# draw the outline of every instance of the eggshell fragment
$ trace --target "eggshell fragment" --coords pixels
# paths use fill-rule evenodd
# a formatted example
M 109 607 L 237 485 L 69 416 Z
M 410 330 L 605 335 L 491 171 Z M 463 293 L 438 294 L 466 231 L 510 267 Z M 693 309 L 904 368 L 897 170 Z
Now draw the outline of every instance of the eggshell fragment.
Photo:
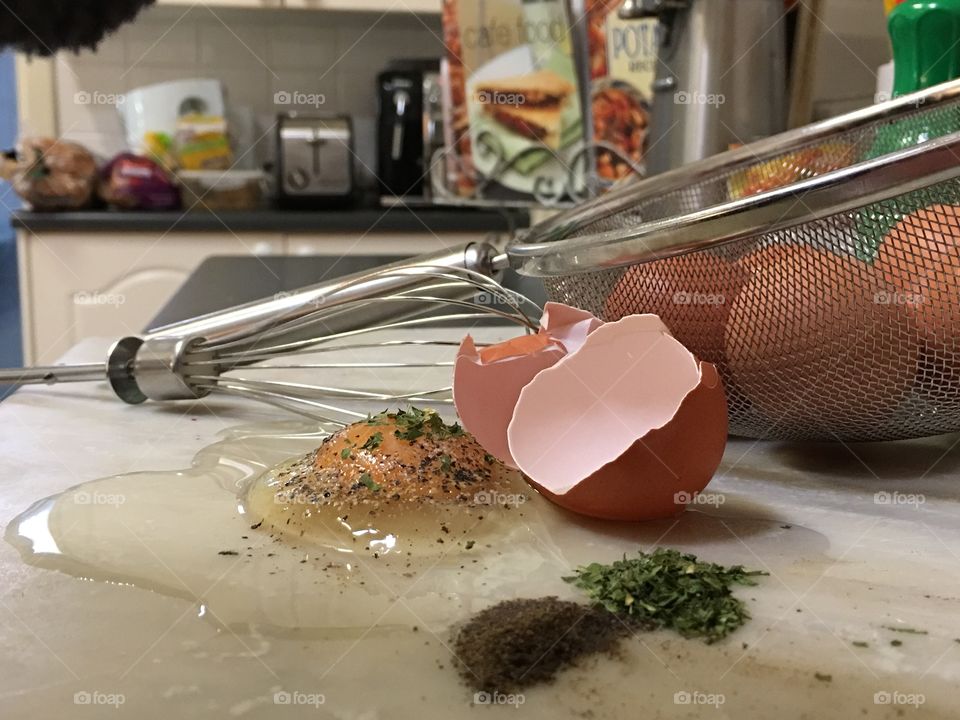
M 539 333 L 519 337 L 478 350 L 471 336 L 467 336 L 462 342 L 455 362 L 453 390 L 455 404 L 462 424 L 489 453 L 510 467 L 516 468 L 507 441 L 506 433 L 521 389 L 543 370 L 555 364 L 566 354 L 578 350 L 588 335 L 603 323 L 583 310 L 556 303 L 546 303 Z
M 602 325 L 603 321 L 583 310 L 560 303 L 548 302 L 544 307 L 540 332 L 561 344 L 567 353 L 573 353 L 584 343 L 588 335 Z
M 507 433 L 509 447 L 516 464 L 534 486 L 549 499 L 574 512 L 605 519 L 640 520 L 677 514 L 710 481 L 723 455 L 728 431 L 727 406 L 722 385 L 714 365 L 698 361 L 683 345 L 673 338 L 655 315 L 635 315 L 601 326 L 588 337 L 579 350 L 538 374 L 520 393 Z

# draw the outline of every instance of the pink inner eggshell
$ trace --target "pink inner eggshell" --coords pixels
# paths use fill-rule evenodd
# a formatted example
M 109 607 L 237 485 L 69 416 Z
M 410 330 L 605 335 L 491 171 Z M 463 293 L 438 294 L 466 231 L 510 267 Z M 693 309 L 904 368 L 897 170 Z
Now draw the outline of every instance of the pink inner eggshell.
M 510 467 L 517 468 L 507 441 L 507 431 L 520 391 L 541 371 L 555 364 L 566 354 L 578 350 L 589 335 L 604 323 L 588 312 L 564 304 L 549 302 L 545 306 L 538 335 L 522 336 L 478 350 L 469 334 L 461 344 L 454 367 L 453 395 L 458 414 L 463 425 L 489 453 Z
M 639 439 L 670 422 L 686 396 L 701 383 L 700 364 L 687 349 L 670 335 L 659 318 L 653 315 L 634 315 L 601 326 L 592 333 L 579 350 L 539 373 L 520 393 L 507 432 L 507 447 L 518 467 L 536 483 L 555 494 L 563 494 L 621 455 Z
M 604 323 L 593 315 L 581 309 L 555 302 L 549 302 L 544 305 L 544 310 L 540 323 L 541 327 L 540 332 L 546 334 L 553 340 L 560 343 L 568 354 L 576 352 L 583 344 L 588 336 Z
M 488 363 L 483 362 L 472 338 L 469 334 L 462 343 L 455 363 L 453 389 L 454 401 L 460 421 L 485 450 L 508 466 L 515 469 L 516 465 L 508 446 L 506 430 L 512 416 L 521 389 L 543 370 L 555 364 L 565 354 L 559 346 L 552 344 L 527 354 L 506 356 Z

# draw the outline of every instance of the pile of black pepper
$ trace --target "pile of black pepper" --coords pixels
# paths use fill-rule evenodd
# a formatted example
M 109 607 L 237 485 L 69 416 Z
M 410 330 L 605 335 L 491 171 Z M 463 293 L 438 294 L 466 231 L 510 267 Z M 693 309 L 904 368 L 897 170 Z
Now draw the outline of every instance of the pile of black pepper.
M 473 616 L 457 633 L 454 642 L 454 651 L 460 663 L 460 674 L 467 684 L 479 691 L 513 693 L 528 686 L 553 680 L 558 671 L 575 664 L 584 657 L 595 654 L 615 654 L 619 639 L 631 632 L 631 626 L 616 615 L 602 608 L 561 600 L 555 597 L 503 601 Z

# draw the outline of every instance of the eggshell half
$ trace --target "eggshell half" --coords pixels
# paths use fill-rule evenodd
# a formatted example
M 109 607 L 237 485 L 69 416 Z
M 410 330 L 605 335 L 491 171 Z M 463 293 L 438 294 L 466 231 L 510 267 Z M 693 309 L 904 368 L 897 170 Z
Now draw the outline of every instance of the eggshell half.
M 521 392 L 507 432 L 509 448 L 516 463 L 534 487 L 557 504 L 575 512 L 604 519 L 639 520 L 668 516 L 681 511 L 689 500 L 707 485 L 719 465 L 726 443 L 728 426 L 726 398 L 715 366 L 700 362 L 670 334 L 655 315 L 634 315 L 600 327 L 588 337 L 580 349 L 537 375 Z
M 456 408 L 462 424 L 489 453 L 510 467 L 516 468 L 507 440 L 507 431 L 520 391 L 541 371 L 553 365 L 568 353 L 579 349 L 589 334 L 602 325 L 602 321 L 585 311 L 558 303 L 546 303 L 538 334 L 522 336 L 478 350 L 471 336 L 467 336 L 461 344 L 454 367 L 453 395 Z

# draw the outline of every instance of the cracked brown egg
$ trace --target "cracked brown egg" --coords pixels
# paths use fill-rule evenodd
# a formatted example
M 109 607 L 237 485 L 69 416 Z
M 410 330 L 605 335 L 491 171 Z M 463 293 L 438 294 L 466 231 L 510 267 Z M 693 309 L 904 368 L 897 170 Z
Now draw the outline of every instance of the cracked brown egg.
M 526 488 L 518 472 L 508 469 L 457 424 L 447 424 L 434 411 L 414 409 L 384 412 L 348 426 L 328 436 L 317 449 L 271 470 L 249 488 L 245 505 L 248 513 L 261 519 L 260 531 L 295 542 L 303 541 L 345 553 L 362 553 L 376 557 L 396 552 L 411 555 L 435 554 L 476 542 L 512 520 Z

